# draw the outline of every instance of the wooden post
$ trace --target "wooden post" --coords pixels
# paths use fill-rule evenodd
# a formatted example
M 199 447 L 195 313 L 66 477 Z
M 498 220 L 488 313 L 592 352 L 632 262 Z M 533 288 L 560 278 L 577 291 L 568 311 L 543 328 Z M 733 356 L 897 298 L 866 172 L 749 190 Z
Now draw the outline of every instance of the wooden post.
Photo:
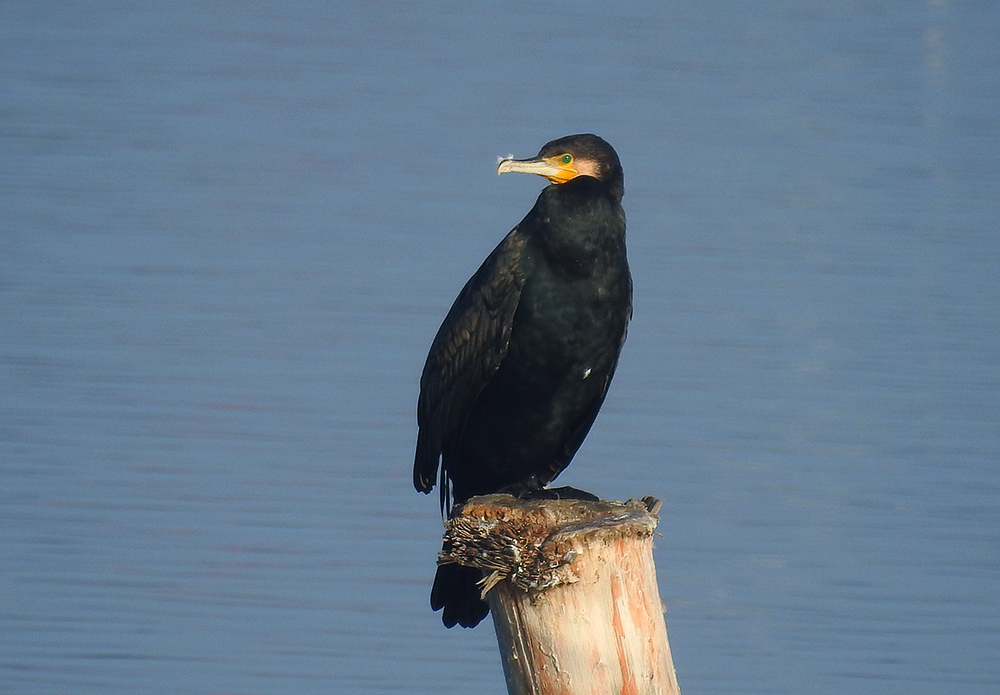
M 449 521 L 440 563 L 455 562 L 484 570 L 483 589 L 492 612 L 510 695 L 679 695 L 657 584 L 651 546 L 660 502 L 652 498 L 619 502 L 568 500 L 522 500 L 499 494 L 470 499 Z

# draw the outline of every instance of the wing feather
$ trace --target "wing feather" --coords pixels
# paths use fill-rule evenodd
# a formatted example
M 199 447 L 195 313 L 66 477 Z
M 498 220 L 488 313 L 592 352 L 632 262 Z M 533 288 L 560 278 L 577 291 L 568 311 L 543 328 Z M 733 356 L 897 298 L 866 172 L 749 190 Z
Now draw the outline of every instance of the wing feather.
M 417 413 L 419 431 L 414 466 L 414 486 L 419 491 L 427 493 L 433 489 L 442 453 L 455 443 L 465 418 L 476 399 L 497 370 L 507 353 L 514 316 L 524 282 L 522 255 L 524 240 L 516 227 L 494 250 L 461 291 L 441 326 L 431 346 L 421 377 Z M 449 497 L 448 470 L 440 470 L 442 508 L 446 507 Z

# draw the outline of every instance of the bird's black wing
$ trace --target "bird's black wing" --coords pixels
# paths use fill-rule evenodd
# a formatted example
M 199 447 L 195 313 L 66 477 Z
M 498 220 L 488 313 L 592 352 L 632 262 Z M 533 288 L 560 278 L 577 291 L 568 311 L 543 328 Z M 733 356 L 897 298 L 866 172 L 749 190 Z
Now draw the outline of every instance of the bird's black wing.
M 474 401 L 498 369 L 508 350 L 513 319 L 524 282 L 522 255 L 524 238 L 516 227 L 494 250 L 461 291 L 435 337 L 421 376 L 417 415 L 419 429 L 414 466 L 414 486 L 419 491 L 427 493 L 433 489 L 441 455 L 452 445 Z M 444 511 L 449 499 L 448 472 L 441 467 L 441 504 Z
M 604 378 L 602 387 L 590 406 L 569 431 L 560 456 L 555 459 L 547 470 L 539 474 L 539 480 L 543 485 L 547 485 L 565 469 L 586 437 L 595 421 L 607 395 L 611 381 L 617 368 L 621 349 L 626 339 L 627 333 L 627 327 L 632 315 L 631 298 L 632 288 L 631 277 L 628 277 L 628 291 L 629 303 L 624 313 L 624 325 L 621 337 L 614 360 Z

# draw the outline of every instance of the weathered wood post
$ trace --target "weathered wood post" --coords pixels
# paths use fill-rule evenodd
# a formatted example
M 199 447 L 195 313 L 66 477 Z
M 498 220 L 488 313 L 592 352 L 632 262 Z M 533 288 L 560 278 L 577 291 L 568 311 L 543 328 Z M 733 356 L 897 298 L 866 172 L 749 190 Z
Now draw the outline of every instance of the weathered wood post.
M 651 546 L 660 502 L 652 498 L 619 502 L 568 500 L 520 500 L 508 495 L 497 494 L 470 499 L 448 522 L 440 563 L 455 562 L 484 570 L 483 587 L 492 612 L 510 695 L 679 695 L 656 579 Z

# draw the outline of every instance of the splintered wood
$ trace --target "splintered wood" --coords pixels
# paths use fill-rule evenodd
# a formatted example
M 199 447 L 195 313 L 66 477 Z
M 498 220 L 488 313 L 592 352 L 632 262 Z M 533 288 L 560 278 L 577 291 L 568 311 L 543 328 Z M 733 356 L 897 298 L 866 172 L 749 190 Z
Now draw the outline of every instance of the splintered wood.
M 652 541 L 660 504 L 653 498 L 620 502 L 568 500 L 520 500 L 508 495 L 490 495 L 469 500 L 449 522 L 440 563 L 455 562 L 484 570 L 483 590 L 492 610 L 509 691 L 513 695 L 568 695 L 620 693 L 624 695 L 671 695 L 679 693 L 670 652 L 652 556 Z

